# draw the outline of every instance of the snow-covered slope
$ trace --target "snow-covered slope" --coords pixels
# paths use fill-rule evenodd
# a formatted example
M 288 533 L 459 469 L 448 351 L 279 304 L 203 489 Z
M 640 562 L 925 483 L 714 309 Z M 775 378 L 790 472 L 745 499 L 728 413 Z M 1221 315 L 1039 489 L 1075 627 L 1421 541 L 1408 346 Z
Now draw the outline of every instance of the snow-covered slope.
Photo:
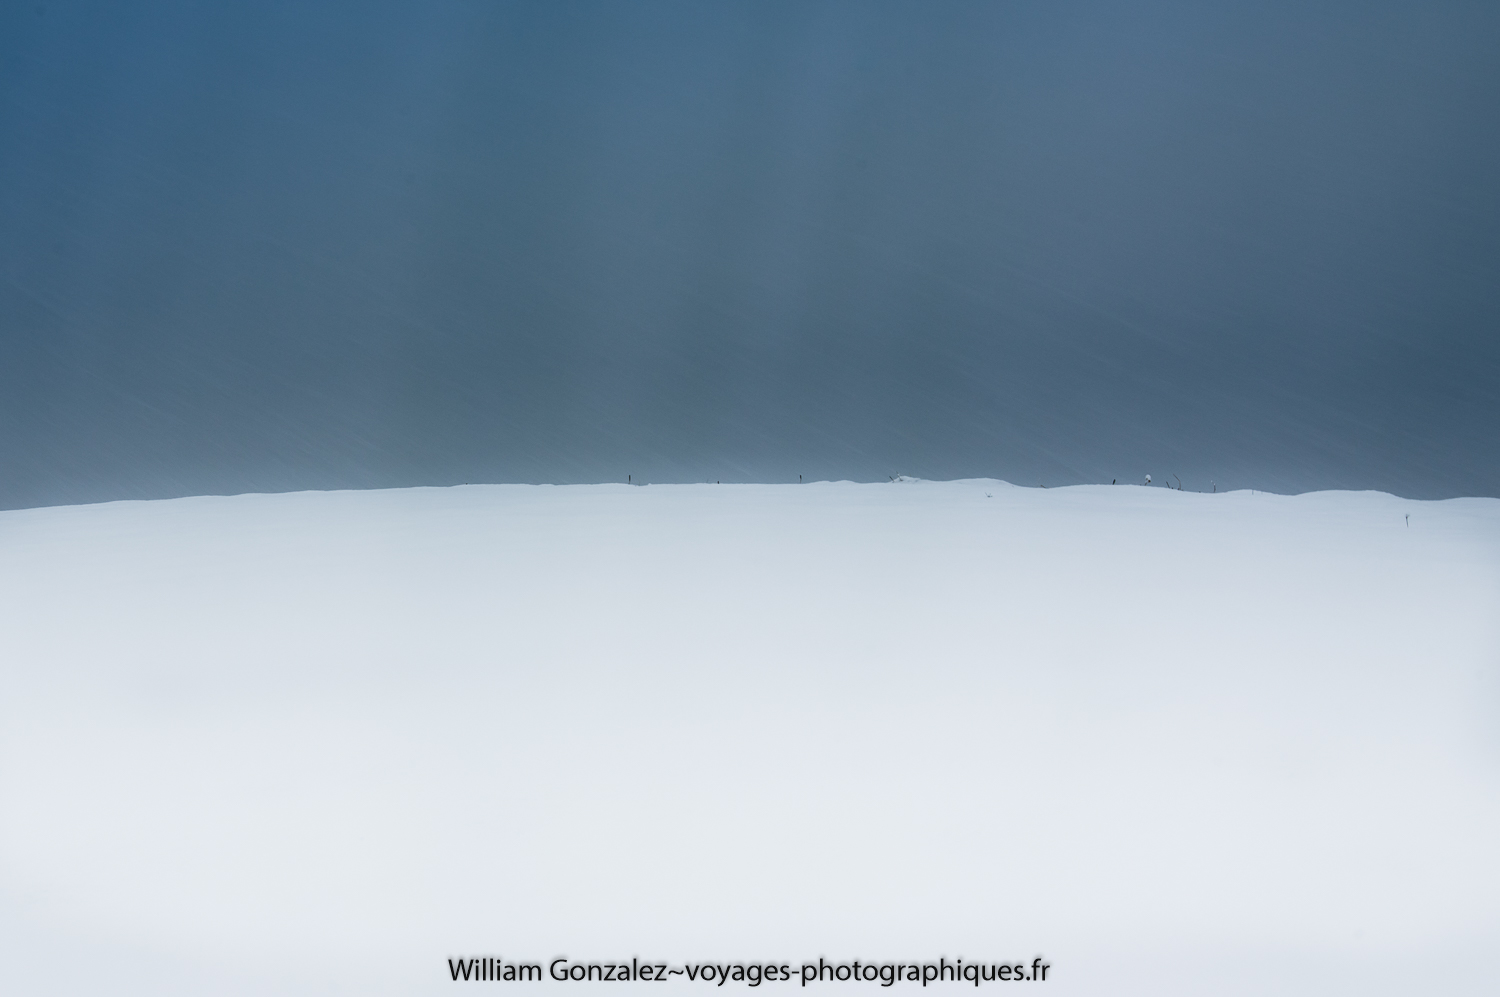
M 1374 493 L 1204 495 L 1125 486 L 1041 490 L 964 480 L 876 485 L 492 487 L 203 498 L 0 513 L 0 993 L 446 993 L 449 956 L 664 962 L 955 959 L 1050 963 L 1046 992 L 1108 994 L 1491 993 L 1500 964 L 1500 500 L 1414 502 Z

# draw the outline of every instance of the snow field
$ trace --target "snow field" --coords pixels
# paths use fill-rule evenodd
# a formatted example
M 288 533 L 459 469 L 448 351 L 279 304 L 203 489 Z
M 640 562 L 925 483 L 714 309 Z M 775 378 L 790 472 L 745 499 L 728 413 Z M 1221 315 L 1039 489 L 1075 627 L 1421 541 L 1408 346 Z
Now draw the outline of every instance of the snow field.
M 0 513 L 0 990 L 9 993 L 423 993 L 447 988 L 446 957 L 496 955 L 512 960 L 804 961 L 809 959 L 1049 961 L 1048 993 L 1488 993 L 1500 961 L 1500 500 L 1410 501 L 1378 493 L 1196 494 L 1125 486 L 1032 490 L 989 481 L 783 486 L 497 486 L 189 499 Z

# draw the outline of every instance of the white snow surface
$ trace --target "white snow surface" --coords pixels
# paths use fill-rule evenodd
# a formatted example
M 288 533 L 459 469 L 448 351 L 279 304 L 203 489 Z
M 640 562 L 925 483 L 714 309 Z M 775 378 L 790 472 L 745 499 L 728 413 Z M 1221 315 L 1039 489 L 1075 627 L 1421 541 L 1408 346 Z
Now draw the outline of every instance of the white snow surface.
M 198 498 L 0 512 L 0 993 L 13 994 L 447 994 L 449 956 L 499 956 L 508 961 L 772 961 L 1048 961 L 1047 994 L 1493 994 L 1500 975 L 1500 500 L 1410 501 L 1379 493 L 1199 494 L 1132 486 L 1034 489 L 974 481 L 784 486 L 495 486 Z M 721 989 L 677 980 L 670 991 Z

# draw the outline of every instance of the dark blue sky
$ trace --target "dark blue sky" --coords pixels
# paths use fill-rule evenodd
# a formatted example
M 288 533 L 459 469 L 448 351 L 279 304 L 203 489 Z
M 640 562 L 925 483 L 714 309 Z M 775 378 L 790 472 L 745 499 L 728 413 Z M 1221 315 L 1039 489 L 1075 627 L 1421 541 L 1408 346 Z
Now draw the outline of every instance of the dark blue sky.
M 1048 485 L 1179 475 L 1189 488 L 1378 488 L 1409 496 L 1500 495 L 1500 12 L 1494 3 L 495 4 L 37 3 L 0 7 L 0 507 L 203 493 L 492 481 L 721 480 L 993 476 Z

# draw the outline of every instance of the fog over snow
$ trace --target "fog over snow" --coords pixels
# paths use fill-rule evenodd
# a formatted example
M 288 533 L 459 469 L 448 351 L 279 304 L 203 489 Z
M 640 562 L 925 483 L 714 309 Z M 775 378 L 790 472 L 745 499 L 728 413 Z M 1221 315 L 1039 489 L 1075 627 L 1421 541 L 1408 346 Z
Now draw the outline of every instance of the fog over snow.
M 1455 0 L 685 2 L 393 0 L 38 0 L 0 5 L 0 997 L 451 993 L 453 960 L 786 964 L 956 961 L 1050 966 L 1049 995 L 1482 995 L 1500 980 L 1500 21 L 1500 4 Z
M 971 480 L 874 484 L 497 486 L 195 498 L 0 512 L 0 989 L 9 994 L 448 993 L 447 957 L 497 955 L 510 960 L 804 961 L 810 959 L 1048 961 L 1047 994 L 1491 994 L 1500 965 L 1500 499 L 1412 501 L 1372 492 L 1202 494 L 1126 485 L 1038 489 Z

